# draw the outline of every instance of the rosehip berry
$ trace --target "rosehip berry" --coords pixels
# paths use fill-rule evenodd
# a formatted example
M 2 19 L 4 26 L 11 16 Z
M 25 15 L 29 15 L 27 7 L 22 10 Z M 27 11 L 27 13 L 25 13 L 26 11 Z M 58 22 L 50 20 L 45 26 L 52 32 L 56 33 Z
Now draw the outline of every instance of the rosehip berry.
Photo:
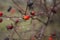
M 20 20 L 16 20 L 15 23 L 18 23 L 19 21 Z
M 56 35 L 56 33 L 52 33 L 52 36 L 55 37 Z
M 3 15 L 3 12 L 0 12 L 0 17 L 4 16 Z
M 32 36 L 31 40 L 35 40 L 35 38 L 36 37 Z
M 0 19 L 0 23 L 2 23 L 3 19 L 1 17 Z
M 47 39 L 49 40 L 53 40 L 53 38 L 51 36 Z
M 15 13 L 15 9 L 13 7 L 10 12 L 13 13 Z
M 13 29 L 13 25 L 9 25 L 8 24 L 7 29 Z
M 35 11 L 33 11 L 32 10 L 31 15 L 35 15 Z
M 56 10 L 54 9 L 50 10 L 54 13 L 56 13 Z
M 28 15 L 26 15 L 22 18 L 25 20 L 29 20 L 30 16 Z

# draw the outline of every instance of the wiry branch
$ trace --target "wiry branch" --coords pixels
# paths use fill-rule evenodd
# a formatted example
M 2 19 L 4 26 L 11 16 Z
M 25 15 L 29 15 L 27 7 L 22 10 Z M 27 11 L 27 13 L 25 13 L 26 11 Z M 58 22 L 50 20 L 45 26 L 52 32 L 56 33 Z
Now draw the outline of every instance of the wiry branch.
M 23 15 L 25 11 L 21 6 L 22 5 L 20 5 L 13 0 L 12 1 L 21 14 Z

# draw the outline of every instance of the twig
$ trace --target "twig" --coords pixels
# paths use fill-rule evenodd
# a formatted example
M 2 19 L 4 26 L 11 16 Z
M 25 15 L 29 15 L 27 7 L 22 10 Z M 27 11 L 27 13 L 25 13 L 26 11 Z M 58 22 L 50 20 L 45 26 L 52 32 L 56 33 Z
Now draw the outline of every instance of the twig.
M 25 13 L 24 15 L 26 15 L 28 7 L 28 0 L 27 3 Z

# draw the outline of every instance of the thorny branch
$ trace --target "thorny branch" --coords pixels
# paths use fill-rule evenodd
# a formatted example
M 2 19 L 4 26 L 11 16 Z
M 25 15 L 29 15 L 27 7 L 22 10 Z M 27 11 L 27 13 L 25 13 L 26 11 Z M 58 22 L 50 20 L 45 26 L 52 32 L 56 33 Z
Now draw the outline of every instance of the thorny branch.
M 26 11 L 23 9 L 22 8 L 20 5 L 13 0 L 12 1 L 16 7 L 22 15 L 25 13 L 22 13 Z
M 50 21 L 50 20 L 52 17 L 51 16 L 51 12 L 49 13 L 50 15 L 48 17 L 48 21 L 46 22 L 47 23 L 42 26 L 40 27 L 42 27 L 38 33 L 38 34 L 34 36 L 39 40 L 41 40 L 42 36 L 43 38 L 44 31 L 48 25 Z M 46 14 L 48 11 L 46 6 L 46 2 L 45 4 L 45 7 L 47 11 L 46 10 Z M 56 2 L 54 2 L 54 6 L 52 7 L 55 7 L 56 3 L 55 5 Z M 43 0 L 45 1 L 47 0 Z M 54 13 L 53 12 L 53 14 L 54 14 Z M 52 16 L 53 16 L 53 15 L 52 14 Z M 38 36 L 37 37 L 37 35 L 38 35 Z

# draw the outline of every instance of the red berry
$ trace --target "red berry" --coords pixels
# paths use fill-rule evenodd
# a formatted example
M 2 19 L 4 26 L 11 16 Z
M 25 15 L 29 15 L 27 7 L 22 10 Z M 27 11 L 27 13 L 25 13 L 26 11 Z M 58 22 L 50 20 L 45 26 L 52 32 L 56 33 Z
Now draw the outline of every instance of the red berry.
M 1 19 L 0 17 L 0 24 L 3 20 L 2 17 Z
M 52 36 L 55 37 L 56 35 L 56 33 L 52 33 Z
M 54 13 L 56 13 L 56 9 L 54 9 L 50 10 Z
M 53 40 L 53 38 L 51 37 L 49 37 L 49 40 Z
M 31 40 L 35 40 L 35 38 L 36 37 L 32 36 Z
M 32 10 L 31 15 L 35 15 L 35 11 L 33 11 Z
M 25 20 L 29 20 L 30 16 L 28 15 L 24 15 L 26 16 L 23 16 L 24 21 Z
M 8 24 L 7 29 L 13 29 L 13 25 L 9 25 Z
M 15 23 L 18 23 L 19 21 L 20 20 L 16 20 Z
M 13 7 L 10 11 L 12 14 L 15 13 L 15 9 Z
M 0 17 L 4 16 L 3 15 L 3 12 L 0 12 Z

